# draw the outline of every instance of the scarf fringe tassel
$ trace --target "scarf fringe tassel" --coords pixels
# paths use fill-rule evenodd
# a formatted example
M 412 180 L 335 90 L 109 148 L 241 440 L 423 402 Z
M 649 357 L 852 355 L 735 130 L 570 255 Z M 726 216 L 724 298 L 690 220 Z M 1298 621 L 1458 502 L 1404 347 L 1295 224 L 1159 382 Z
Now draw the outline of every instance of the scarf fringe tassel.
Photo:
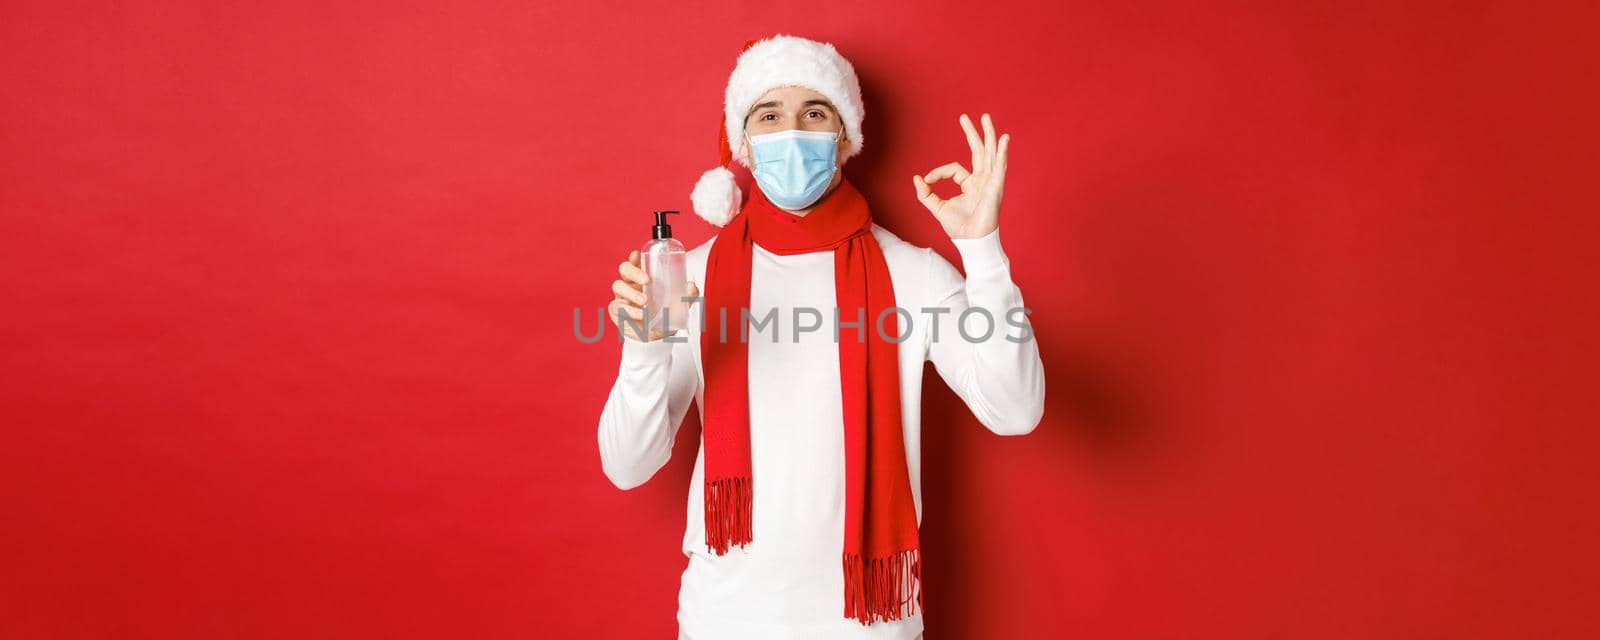
M 919 548 L 913 548 L 885 557 L 864 559 L 858 554 L 845 553 L 843 560 L 845 583 L 845 604 L 844 615 L 868 625 L 877 620 L 898 620 L 917 613 L 921 608 L 922 601 Z
M 704 489 L 705 496 L 705 528 L 707 547 L 717 555 L 724 555 L 732 545 L 743 545 L 752 541 L 752 500 L 750 479 L 745 477 L 730 477 L 706 481 Z

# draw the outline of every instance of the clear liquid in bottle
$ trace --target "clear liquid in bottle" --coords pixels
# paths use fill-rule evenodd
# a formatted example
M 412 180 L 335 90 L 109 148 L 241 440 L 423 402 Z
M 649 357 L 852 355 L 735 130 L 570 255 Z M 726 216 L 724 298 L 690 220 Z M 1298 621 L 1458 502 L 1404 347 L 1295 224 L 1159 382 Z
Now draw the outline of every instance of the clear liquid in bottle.
M 682 243 L 671 237 L 671 228 L 666 222 L 666 215 L 679 213 L 676 211 L 657 211 L 651 239 L 640 250 L 640 263 L 649 280 L 645 287 L 646 299 L 645 314 L 647 335 L 671 335 L 685 328 L 688 314 L 688 304 L 682 299 L 686 292 L 685 249 Z

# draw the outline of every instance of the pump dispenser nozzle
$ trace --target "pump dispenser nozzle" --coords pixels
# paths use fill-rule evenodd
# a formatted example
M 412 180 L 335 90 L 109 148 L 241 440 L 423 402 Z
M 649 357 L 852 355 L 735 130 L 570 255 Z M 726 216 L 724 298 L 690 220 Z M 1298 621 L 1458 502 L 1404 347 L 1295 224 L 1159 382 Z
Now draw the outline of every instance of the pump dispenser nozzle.
M 657 239 L 672 238 L 671 228 L 666 219 L 666 215 L 673 214 L 679 214 L 679 211 L 671 210 L 665 210 L 663 211 L 655 211 L 655 224 L 652 228 L 652 238 Z

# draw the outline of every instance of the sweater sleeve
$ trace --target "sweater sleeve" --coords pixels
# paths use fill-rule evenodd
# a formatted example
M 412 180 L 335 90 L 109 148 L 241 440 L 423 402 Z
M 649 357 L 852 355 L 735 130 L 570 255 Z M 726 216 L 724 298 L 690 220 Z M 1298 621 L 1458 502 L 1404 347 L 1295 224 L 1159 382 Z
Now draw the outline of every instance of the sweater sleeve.
M 1044 371 L 1020 290 L 1011 279 L 1008 259 L 1001 248 L 998 229 L 981 238 L 953 240 L 967 271 L 966 279 L 946 259 L 930 249 L 929 281 L 938 316 L 922 315 L 925 321 L 934 322 L 928 334 L 928 356 L 939 374 L 986 428 L 999 435 L 1022 435 L 1032 432 L 1042 417 L 1044 405 Z
M 601 414 L 598 430 L 598 444 L 603 472 L 614 485 L 625 490 L 640 486 L 653 476 L 670 458 L 677 430 L 697 392 L 698 379 L 690 350 L 692 342 L 682 340 L 684 332 L 679 332 L 672 340 L 641 341 L 624 337 L 618 374 Z

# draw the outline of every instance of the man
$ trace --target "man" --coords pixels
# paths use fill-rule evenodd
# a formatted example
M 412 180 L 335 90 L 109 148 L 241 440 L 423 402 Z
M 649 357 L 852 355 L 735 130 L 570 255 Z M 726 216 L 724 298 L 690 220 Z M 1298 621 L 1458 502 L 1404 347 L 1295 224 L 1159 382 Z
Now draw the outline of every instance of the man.
M 970 170 L 953 161 L 912 179 L 916 195 L 951 236 L 967 270 L 966 278 L 933 250 L 912 246 L 871 221 L 865 200 L 837 167 L 862 149 L 862 100 L 854 68 L 829 44 L 780 35 L 747 43 L 728 82 L 720 139 L 722 165 L 735 159 L 752 169 L 755 185 L 745 203 L 725 165 L 705 172 L 691 194 L 696 212 L 723 229 L 686 255 L 691 297 L 706 289 L 682 335 L 640 334 L 645 282 L 636 251 L 620 265 L 609 313 L 624 336 L 620 370 L 600 418 L 598 440 L 604 474 L 621 489 L 639 486 L 665 464 L 691 399 L 701 408 L 702 436 L 689 494 L 678 616 L 681 638 L 921 638 L 920 394 L 923 364 L 927 359 L 988 429 L 1000 435 L 1029 434 L 1043 415 L 1043 368 L 997 230 L 1009 135 L 997 136 L 987 113 L 980 133 L 964 113 L 959 120 L 972 153 Z M 945 178 L 960 184 L 962 195 L 943 201 L 929 186 Z

